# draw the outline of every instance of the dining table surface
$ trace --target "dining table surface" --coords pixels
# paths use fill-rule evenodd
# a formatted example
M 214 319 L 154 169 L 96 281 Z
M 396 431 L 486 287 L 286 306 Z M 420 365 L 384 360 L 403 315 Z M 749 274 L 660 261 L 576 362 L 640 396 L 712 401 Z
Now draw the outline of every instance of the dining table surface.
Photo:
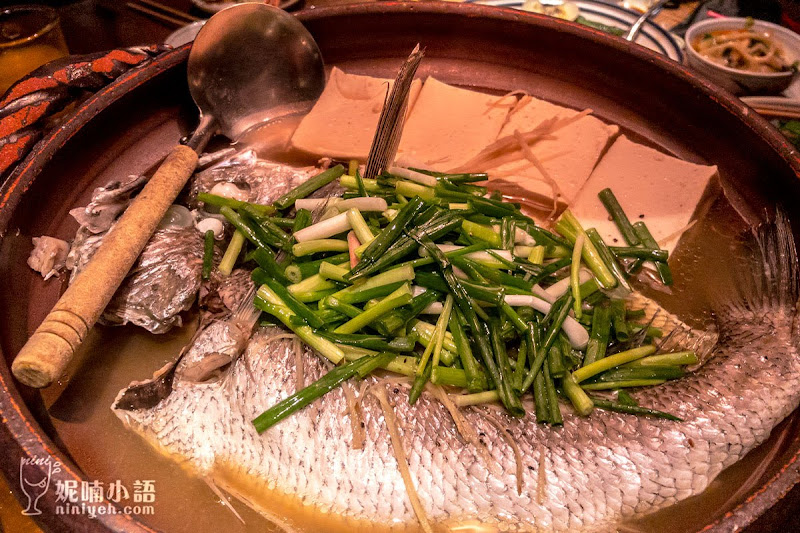
M 123 47 L 161 43 L 181 25 L 159 19 L 132 8 L 130 0 L 52 0 L 48 2 L 38 2 L 53 6 L 58 10 L 65 39 L 71 54 L 80 55 Z M 8 482 L 0 475 L 0 533 L 25 533 L 41 531 L 30 517 L 24 516 Z M 800 513 L 794 512 L 800 508 L 800 491 L 793 490 L 794 497 L 787 497 L 780 503 L 785 509 L 767 523 L 760 522 L 755 531 L 800 531 Z M 677 3 L 670 9 L 664 9 L 652 19 L 667 30 L 681 23 L 694 12 L 699 3 L 695 1 Z M 210 14 L 193 5 L 192 0 L 158 0 L 158 3 L 200 20 L 208 18 Z M 290 8 L 295 10 L 353 3 L 353 0 L 302 0 Z
M 168 35 L 177 29 L 178 25 L 160 20 L 129 7 L 132 2 L 128 0 L 78 0 L 71 2 L 62 3 L 58 8 L 67 45 L 72 54 L 82 54 L 122 47 L 163 42 Z M 681 2 L 675 9 L 664 9 L 654 17 L 654 21 L 668 29 L 683 21 L 698 5 L 697 1 Z M 159 3 L 199 19 L 209 18 L 210 14 L 193 5 L 192 0 L 158 0 Z M 354 0 L 301 0 L 290 8 L 295 10 L 354 3 Z

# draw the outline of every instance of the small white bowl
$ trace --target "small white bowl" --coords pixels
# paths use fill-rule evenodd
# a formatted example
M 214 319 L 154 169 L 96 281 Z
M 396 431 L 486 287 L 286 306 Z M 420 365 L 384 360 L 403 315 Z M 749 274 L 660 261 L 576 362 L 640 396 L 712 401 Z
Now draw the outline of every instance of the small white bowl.
M 694 49 L 693 44 L 697 39 L 707 33 L 720 30 L 743 29 L 747 20 L 743 18 L 721 18 L 705 20 L 691 26 L 686 33 L 686 57 L 689 66 L 735 94 L 779 94 L 791 84 L 796 74 L 794 71 L 771 73 L 758 73 L 748 72 L 721 65 L 703 57 Z M 765 21 L 755 20 L 752 29 L 769 33 L 782 47 L 787 60 L 791 63 L 800 58 L 800 36 L 789 29 Z

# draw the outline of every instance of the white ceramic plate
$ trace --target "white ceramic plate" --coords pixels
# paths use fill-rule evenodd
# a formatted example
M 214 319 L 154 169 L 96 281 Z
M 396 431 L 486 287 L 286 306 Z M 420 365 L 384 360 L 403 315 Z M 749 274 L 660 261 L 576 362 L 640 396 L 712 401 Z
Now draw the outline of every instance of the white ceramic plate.
M 641 14 L 612 4 L 591 0 L 578 0 L 573 2 L 578 6 L 581 16 L 592 22 L 599 23 L 618 28 L 622 30 L 628 30 Z M 683 58 L 682 48 L 673 36 L 667 30 L 651 21 L 647 21 L 643 25 L 640 33 L 635 42 L 641 45 L 664 55 L 678 62 L 682 62 Z M 469 2 L 473 2 L 487 5 L 520 9 L 523 4 L 523 0 L 465 0 Z
M 175 48 L 193 41 L 196 36 L 206 21 L 202 20 L 203 21 L 197 21 L 182 27 L 173 32 L 165 39 L 164 43 Z
M 192 4 L 204 11 L 212 14 L 237 3 L 246 3 L 246 0 L 233 0 L 212 2 L 201 0 L 191 0 Z M 299 4 L 303 0 L 281 0 L 280 5 L 281 9 L 288 9 Z M 257 3 L 264 3 L 263 2 L 255 2 Z

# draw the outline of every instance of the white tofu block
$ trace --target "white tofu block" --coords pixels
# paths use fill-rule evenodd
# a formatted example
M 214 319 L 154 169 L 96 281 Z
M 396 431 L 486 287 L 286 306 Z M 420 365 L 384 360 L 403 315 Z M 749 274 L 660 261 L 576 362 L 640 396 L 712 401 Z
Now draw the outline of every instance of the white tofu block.
M 530 145 L 531 150 L 544 168 L 548 176 L 556 183 L 563 202 L 571 203 L 587 180 L 606 146 L 619 130 L 616 125 L 608 125 L 593 116 L 585 116 Z M 561 120 L 575 116 L 579 112 L 529 96 L 530 100 L 512 114 L 500 133 L 499 137 L 512 136 L 515 130 L 524 133 L 531 131 L 544 122 L 553 119 Z M 491 179 L 497 179 L 517 185 L 529 193 L 552 198 L 554 193 L 552 185 L 532 163 L 525 158 L 519 150 L 519 160 L 504 164 L 494 169 L 487 169 Z
M 512 97 L 498 97 L 451 86 L 429 77 L 425 82 L 407 120 L 397 155 L 398 159 L 417 161 L 426 168 L 442 171 L 449 171 L 465 163 L 494 141 L 502 126 L 513 102 Z
M 333 67 L 324 91 L 308 115 L 304 117 L 291 138 L 291 143 L 293 147 L 317 156 L 350 159 L 366 160 L 377 126 L 379 118 L 387 93 L 392 84 L 393 80 L 344 73 L 340 69 Z M 413 80 L 409 98 L 409 110 L 411 110 L 422 85 L 421 80 Z
M 710 180 L 717 172 L 717 167 L 693 164 L 631 141 L 622 135 L 615 142 L 598 164 L 571 207 L 572 211 L 585 228 L 595 227 L 607 244 L 625 246 L 625 242 L 598 197 L 598 193 L 607 187 L 611 189 L 631 222 L 644 221 L 653 236 L 663 248 L 672 252 L 681 235 L 674 236 L 688 225 Z

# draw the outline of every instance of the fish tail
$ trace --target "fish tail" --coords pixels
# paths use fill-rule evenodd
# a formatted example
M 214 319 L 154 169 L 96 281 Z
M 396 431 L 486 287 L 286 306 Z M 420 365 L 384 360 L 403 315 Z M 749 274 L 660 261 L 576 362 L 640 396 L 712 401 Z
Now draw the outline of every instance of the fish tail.
M 758 282 L 753 284 L 754 291 L 752 305 L 764 307 L 777 307 L 787 309 L 796 312 L 800 285 L 797 250 L 795 239 L 790 222 L 786 214 L 782 209 L 778 207 L 773 220 L 762 224 L 756 228 L 755 233 L 761 257 L 760 267 L 752 271 Z
M 736 271 L 732 279 L 739 298 L 732 301 L 718 302 L 714 307 L 718 319 L 723 321 L 727 318 L 740 321 L 744 316 L 753 323 L 761 323 L 772 328 L 778 326 L 782 329 L 788 325 L 793 333 L 798 333 L 798 297 L 800 293 L 800 270 L 795 235 L 786 213 L 779 207 L 772 218 L 762 223 L 753 229 L 754 245 L 748 261 L 733 267 Z M 757 327 L 752 334 L 757 335 L 759 330 Z

